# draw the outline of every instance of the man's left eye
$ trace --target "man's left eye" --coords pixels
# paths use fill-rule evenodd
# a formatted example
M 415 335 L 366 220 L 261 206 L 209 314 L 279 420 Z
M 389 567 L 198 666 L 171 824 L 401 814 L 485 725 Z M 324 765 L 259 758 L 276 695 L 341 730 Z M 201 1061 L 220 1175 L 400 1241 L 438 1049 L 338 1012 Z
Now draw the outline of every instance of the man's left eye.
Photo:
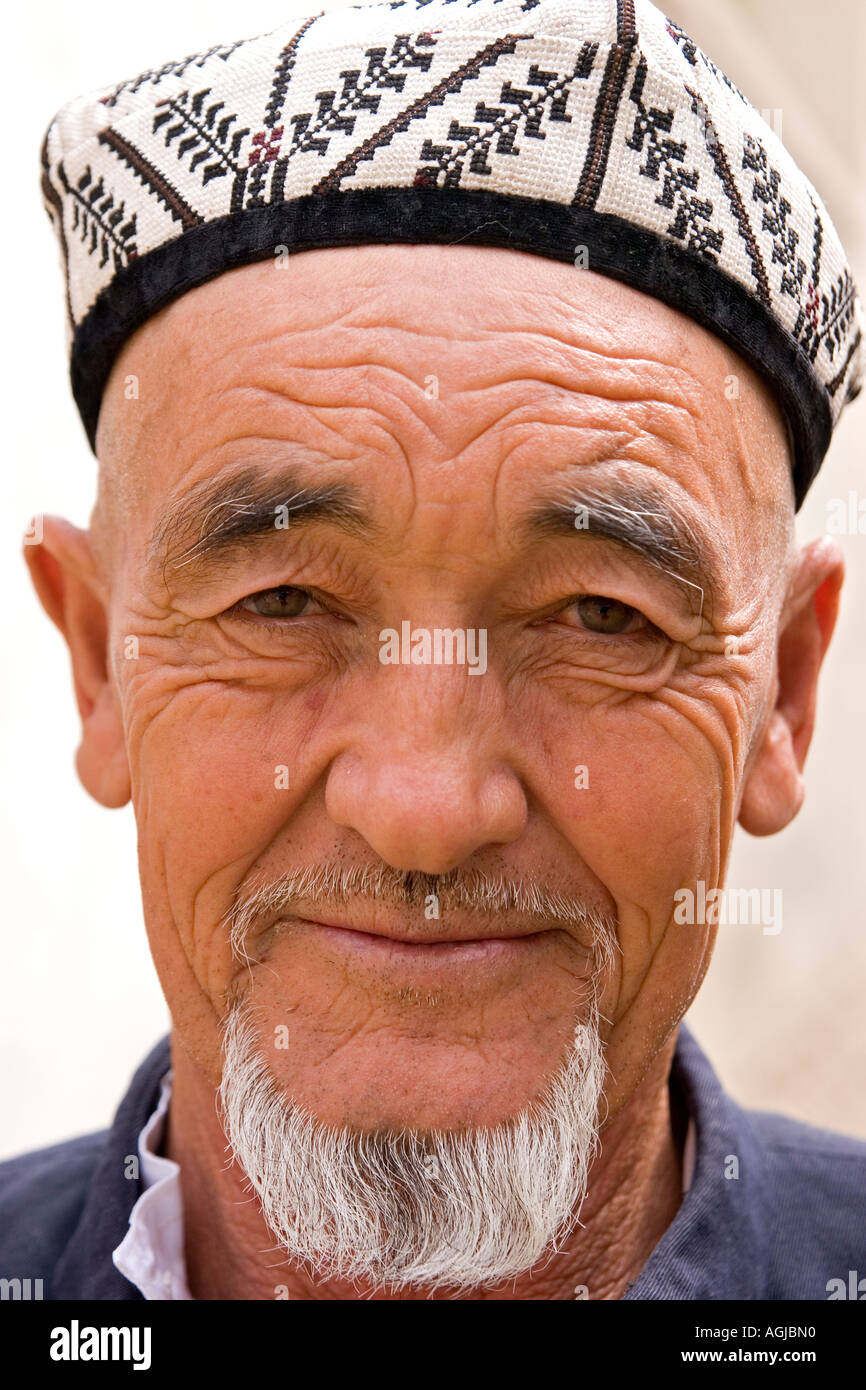
M 313 605 L 321 609 L 314 598 L 305 590 L 289 586 L 280 586 L 249 595 L 238 604 L 239 608 L 265 618 L 273 619 L 298 617 L 304 615 L 308 605 Z
M 630 635 L 648 628 L 650 624 L 643 614 L 635 608 L 618 600 L 599 595 L 580 595 L 556 615 L 559 620 L 599 635 Z

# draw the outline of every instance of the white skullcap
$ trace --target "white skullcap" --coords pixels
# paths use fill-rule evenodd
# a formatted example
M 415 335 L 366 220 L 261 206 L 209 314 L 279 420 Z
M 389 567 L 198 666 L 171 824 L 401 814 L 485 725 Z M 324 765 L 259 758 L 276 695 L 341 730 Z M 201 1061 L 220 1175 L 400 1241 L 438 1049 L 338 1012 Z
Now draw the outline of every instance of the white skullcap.
M 43 148 L 43 195 L 60 241 L 67 276 L 72 388 L 92 447 L 104 385 L 122 344 L 147 318 L 179 295 L 230 268 L 293 250 L 376 242 L 455 243 L 503 247 L 550 257 L 613 276 L 681 310 L 729 343 L 770 383 L 792 429 L 797 506 L 815 476 L 843 407 L 860 390 L 862 310 L 838 235 L 818 195 L 767 123 L 707 56 L 647 0 L 393 0 L 329 11 L 174 62 L 67 103 L 48 127 Z

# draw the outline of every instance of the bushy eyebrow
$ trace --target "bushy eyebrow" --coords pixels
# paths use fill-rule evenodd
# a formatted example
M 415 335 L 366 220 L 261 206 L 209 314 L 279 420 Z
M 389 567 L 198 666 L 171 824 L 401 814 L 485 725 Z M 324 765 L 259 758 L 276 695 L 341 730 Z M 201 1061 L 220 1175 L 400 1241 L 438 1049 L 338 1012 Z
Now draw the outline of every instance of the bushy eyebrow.
M 537 503 L 526 518 L 525 529 L 529 538 L 552 536 L 594 536 L 622 545 L 651 567 L 674 577 L 692 588 L 693 610 L 698 615 L 713 606 L 723 585 L 724 557 L 716 542 L 664 492 L 643 481 L 630 483 L 620 477 L 599 484 L 575 481 L 554 495 Z
M 267 474 L 251 468 L 234 472 L 228 477 L 204 480 L 167 504 L 156 524 L 148 550 L 148 563 L 161 569 L 166 578 L 185 568 L 195 571 L 254 541 L 321 520 L 355 535 L 366 535 L 376 529 L 365 511 L 358 490 L 350 484 L 338 481 L 307 483 L 296 468 L 286 467 Z

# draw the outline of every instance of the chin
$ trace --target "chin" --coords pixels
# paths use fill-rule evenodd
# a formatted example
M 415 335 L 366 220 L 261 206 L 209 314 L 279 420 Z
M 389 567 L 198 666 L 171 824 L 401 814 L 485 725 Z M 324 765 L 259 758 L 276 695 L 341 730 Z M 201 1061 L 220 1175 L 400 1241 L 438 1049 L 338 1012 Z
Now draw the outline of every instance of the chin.
M 575 1025 L 571 1019 L 536 1029 L 486 1036 L 476 1030 L 468 1034 L 444 1027 L 435 1035 L 428 1029 L 407 1032 L 406 1027 L 386 1023 L 350 1038 L 338 1047 L 326 1047 L 319 1032 L 295 1029 L 287 1049 L 272 1048 L 268 1029 L 256 1030 L 256 1048 L 284 1102 L 299 1104 L 323 1124 L 349 1126 L 358 1132 L 410 1128 L 429 1131 L 496 1125 L 507 1121 L 541 1099 L 573 1047 Z
M 233 1008 L 225 1024 L 223 1072 L 219 1095 L 222 1122 L 235 1162 L 245 1176 L 277 1245 L 291 1260 L 310 1266 L 319 1277 L 361 1280 L 370 1288 L 459 1290 L 494 1285 L 532 1269 L 577 1222 L 598 1145 L 598 1113 L 606 1071 L 596 1012 L 588 1023 L 575 1025 L 571 1047 L 536 1097 L 497 1119 L 474 1119 L 486 1110 L 479 1100 L 468 1104 L 454 1081 L 430 1063 L 417 1072 L 392 1056 L 385 1075 L 372 1077 L 364 1087 L 343 1090 L 357 1099 L 335 1108 L 341 1118 L 330 1121 L 286 1094 L 271 1072 L 247 1006 Z M 394 1078 L 402 1068 L 405 1096 L 395 1104 L 391 1096 Z M 421 1083 L 439 1088 L 433 1098 L 414 1089 Z M 466 1063 L 452 1046 L 457 1070 Z M 502 1090 L 517 1104 L 513 1085 Z M 461 1094 L 460 1106 L 447 1098 Z M 390 1109 L 380 1111 L 387 1094 Z M 406 1117 L 413 1108 L 420 1119 Z

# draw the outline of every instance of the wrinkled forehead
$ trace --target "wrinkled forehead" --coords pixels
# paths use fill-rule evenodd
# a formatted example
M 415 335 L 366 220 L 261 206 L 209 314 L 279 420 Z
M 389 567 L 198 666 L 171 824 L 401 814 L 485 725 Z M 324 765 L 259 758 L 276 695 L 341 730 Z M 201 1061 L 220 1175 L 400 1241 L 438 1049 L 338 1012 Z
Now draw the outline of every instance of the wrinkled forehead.
M 716 336 L 664 303 L 609 277 L 538 257 L 493 248 L 388 245 L 310 251 L 293 255 L 284 267 L 259 262 L 221 275 L 171 304 L 133 335 L 114 367 L 103 402 L 97 445 L 100 461 L 124 490 L 134 489 L 143 526 L 172 499 L 178 505 L 208 478 L 279 467 L 281 450 L 311 483 L 318 470 L 334 462 L 370 493 L 382 516 L 419 490 L 455 506 L 486 488 L 502 517 L 555 475 L 569 481 L 577 473 L 595 489 L 631 482 L 642 497 L 666 491 L 736 538 L 759 526 L 763 512 L 794 511 L 786 425 L 771 392 L 746 363 Z

